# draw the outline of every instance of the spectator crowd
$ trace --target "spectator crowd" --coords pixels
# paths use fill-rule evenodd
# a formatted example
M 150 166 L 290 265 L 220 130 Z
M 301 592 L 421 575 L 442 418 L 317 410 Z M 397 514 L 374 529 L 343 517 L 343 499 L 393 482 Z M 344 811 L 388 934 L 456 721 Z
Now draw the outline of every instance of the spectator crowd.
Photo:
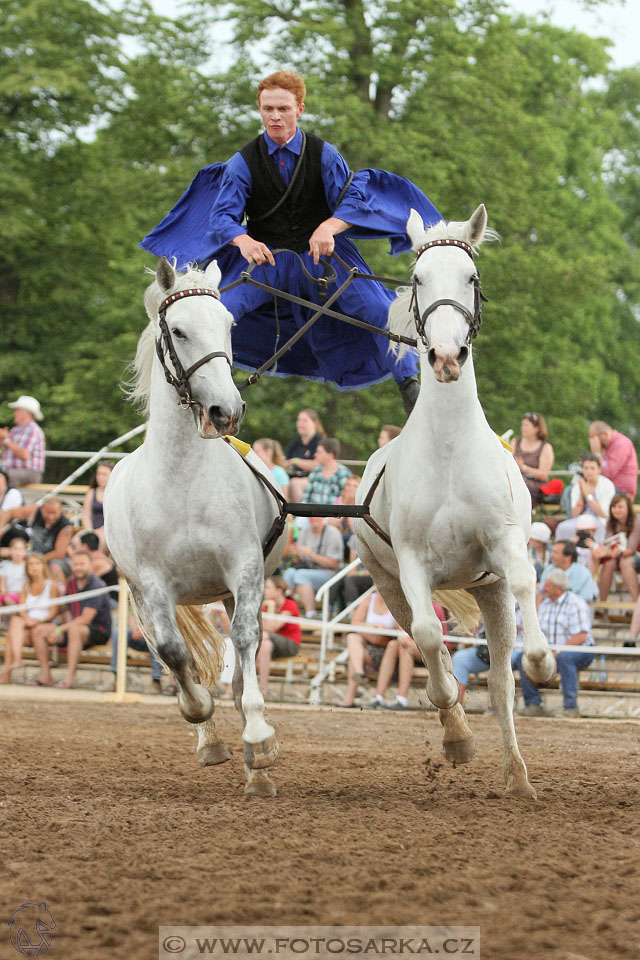
M 67 670 L 57 686 L 72 687 L 82 651 L 111 640 L 111 670 L 115 673 L 118 637 L 111 620 L 116 601 L 107 592 L 59 606 L 52 602 L 64 594 L 77 595 L 117 584 L 118 575 L 104 540 L 103 496 L 113 464 L 99 462 L 75 522 L 66 516 L 61 500 L 53 495 L 39 506 L 23 502 L 22 487 L 41 481 L 46 458 L 40 403 L 26 394 L 11 403 L 15 426 L 0 428 L 0 608 L 21 603 L 26 610 L 4 618 L 5 654 L 0 683 L 8 683 L 23 662 L 23 647 L 32 646 L 40 669 L 32 684 L 51 686 L 50 648 L 66 649 Z M 534 513 L 551 500 L 561 501 L 567 518 L 537 514 L 531 528 L 529 556 L 536 571 L 540 623 L 553 647 L 576 647 L 556 652 L 565 715 L 577 716 L 578 672 L 590 665 L 592 640 L 590 601 L 608 598 L 617 572 L 635 607 L 631 631 L 634 638 L 640 631 L 639 549 L 640 516 L 634 512 L 638 468 L 633 442 L 601 420 L 591 423 L 588 432 L 589 449 L 579 455 L 567 487 L 551 475 L 554 453 L 543 414 L 528 411 L 522 418 L 520 434 L 513 442 L 513 456 L 529 489 Z M 344 566 L 356 559 L 353 518 L 290 517 L 282 565 L 265 585 L 262 640 L 256 661 L 260 687 L 266 695 L 271 661 L 296 656 L 301 644 L 301 626 L 288 618 L 317 618 L 315 593 Z M 399 629 L 365 569 L 355 567 L 330 590 L 333 609 L 350 608 L 352 625 L 363 628 L 347 635 L 348 681 L 342 708 L 355 706 L 360 684 L 377 674 L 377 689 L 368 706 L 406 710 L 412 671 L 421 658 L 415 643 Z M 254 441 L 253 450 L 271 472 L 273 481 L 286 499 L 316 505 L 355 504 L 360 477 L 341 461 L 341 442 L 327 435 L 316 411 L 308 408 L 298 412 L 295 435 L 282 447 L 277 439 L 264 437 Z M 482 645 L 455 650 L 455 637 L 447 639 L 463 697 L 471 674 L 489 670 L 488 648 Z M 521 670 L 521 650 L 515 649 L 511 666 L 520 672 L 525 715 L 545 713 L 541 694 Z M 137 650 L 146 644 L 133 618 L 127 632 L 127 644 Z M 394 441 L 402 429 L 387 423 L 380 428 L 379 447 Z M 151 656 L 152 690 L 161 689 L 162 665 Z M 395 677 L 399 686 L 395 702 L 387 704 L 384 694 Z M 447 611 L 435 608 L 447 634 Z

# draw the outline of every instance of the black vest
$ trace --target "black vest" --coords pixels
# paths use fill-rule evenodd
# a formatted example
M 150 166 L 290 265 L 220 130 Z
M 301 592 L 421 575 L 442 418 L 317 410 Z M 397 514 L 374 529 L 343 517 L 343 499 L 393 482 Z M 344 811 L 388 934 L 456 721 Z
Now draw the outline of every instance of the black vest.
M 284 247 L 300 253 L 307 250 L 309 238 L 319 224 L 331 216 L 326 200 L 321 167 L 321 157 L 324 140 L 307 133 L 305 153 L 293 187 L 287 198 L 271 216 L 252 222 L 252 218 L 260 217 L 272 209 L 285 192 L 286 187 L 279 176 L 273 158 L 269 156 L 264 135 L 259 136 L 247 144 L 240 152 L 248 167 L 252 178 L 252 188 L 246 204 L 247 232 L 250 236 L 274 248 Z

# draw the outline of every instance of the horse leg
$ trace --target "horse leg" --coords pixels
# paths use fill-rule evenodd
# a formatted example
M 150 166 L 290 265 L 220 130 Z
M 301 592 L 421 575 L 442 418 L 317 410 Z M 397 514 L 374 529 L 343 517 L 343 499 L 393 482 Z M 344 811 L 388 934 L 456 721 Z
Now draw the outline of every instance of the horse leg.
M 264 719 L 264 699 L 258 687 L 255 659 L 258 646 L 261 638 L 260 611 L 263 595 L 263 575 L 261 569 L 248 568 L 235 594 L 234 610 L 231 625 L 231 636 L 237 656 L 233 685 L 236 707 L 240 699 L 240 707 L 245 724 L 242 737 L 244 742 L 245 763 L 250 770 L 261 770 L 274 764 L 278 758 L 279 748 L 273 727 Z
M 507 584 L 503 579 L 494 583 L 474 588 L 472 592 L 483 614 L 490 657 L 490 666 L 488 682 L 492 705 L 495 710 L 501 728 L 504 752 L 503 763 L 503 775 L 506 786 L 506 795 L 536 799 L 536 793 L 528 779 L 526 767 L 518 748 L 513 717 L 515 686 L 511 664 L 511 653 L 516 633 L 515 605 Z
M 140 615 L 160 658 L 171 670 L 179 686 L 178 705 L 182 716 L 189 722 L 195 724 L 205 723 L 212 715 L 214 708 L 213 700 L 208 690 L 202 685 L 193 681 L 192 660 L 176 621 L 175 608 L 167 598 L 164 585 L 155 580 L 142 583 L 140 590 L 133 586 L 132 594 Z
M 440 623 L 434 612 L 439 638 L 435 656 L 442 669 L 450 675 L 457 699 L 451 707 L 439 708 L 439 719 L 444 728 L 443 747 L 446 759 L 453 763 L 463 763 L 471 761 L 475 754 L 475 746 L 472 732 L 468 725 L 463 708 L 458 701 L 458 686 L 453 673 L 450 655 L 442 640 L 443 635 Z M 374 579 L 377 588 L 399 625 L 412 636 L 414 615 L 399 581 L 388 572 L 370 551 L 366 550 L 365 563 Z M 418 643 L 423 660 L 429 668 L 430 678 L 432 672 L 422 649 Z M 423 577 L 423 593 L 425 589 Z
M 426 691 L 431 703 L 440 710 L 449 711 L 459 703 L 459 687 L 452 672 L 451 661 L 443 642 L 443 633 L 441 624 L 433 608 L 431 589 L 426 571 L 412 552 L 404 551 L 398 557 L 401 587 L 412 612 L 411 634 L 417 645 L 429 672 Z
M 228 749 L 223 741 L 219 739 L 216 729 L 214 718 L 212 715 L 207 721 L 197 725 L 198 735 L 197 757 L 200 764 L 204 766 L 215 765 L 223 763 L 231 759 Z
M 535 603 L 535 572 L 521 543 L 507 543 L 507 559 L 504 565 L 508 587 L 519 604 L 523 622 L 523 647 L 522 668 L 530 680 L 538 687 L 551 681 L 556 673 L 556 661 L 549 648 L 548 642 L 539 625 Z

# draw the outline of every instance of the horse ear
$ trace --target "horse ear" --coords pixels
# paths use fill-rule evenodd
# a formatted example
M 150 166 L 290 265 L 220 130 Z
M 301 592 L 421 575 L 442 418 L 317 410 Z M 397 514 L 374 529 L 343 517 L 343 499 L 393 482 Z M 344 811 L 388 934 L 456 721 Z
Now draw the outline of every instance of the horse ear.
M 221 277 L 221 273 L 216 260 L 213 260 L 207 267 L 205 271 L 205 278 L 217 289 L 219 288 Z
M 422 219 L 418 212 L 412 207 L 406 226 L 406 232 L 412 243 L 413 248 L 415 249 L 420 245 L 425 233 L 425 227 Z
M 163 256 L 158 263 L 156 271 L 156 278 L 159 285 L 163 290 L 168 291 L 175 285 L 177 276 L 174 268 L 169 262 L 166 257 Z
M 481 243 L 484 236 L 488 220 L 487 212 L 485 206 L 481 203 L 476 209 L 468 221 L 469 241 L 473 247 Z

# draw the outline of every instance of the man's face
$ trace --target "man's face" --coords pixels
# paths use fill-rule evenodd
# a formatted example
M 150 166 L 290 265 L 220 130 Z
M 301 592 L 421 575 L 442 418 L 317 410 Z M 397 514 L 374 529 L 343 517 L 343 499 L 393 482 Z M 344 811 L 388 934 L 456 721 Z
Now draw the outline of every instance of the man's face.
M 304 108 L 304 104 L 297 104 L 295 96 L 292 92 L 279 88 L 262 90 L 259 102 L 259 111 L 267 134 L 277 145 L 282 145 L 292 138 L 296 131 L 298 117 L 302 115 Z
M 59 520 L 62 512 L 62 507 L 60 503 L 56 501 L 49 500 L 44 503 L 41 508 L 41 513 L 47 527 L 51 526 Z
M 323 517 L 310 517 L 310 526 L 314 535 L 318 535 L 322 532 L 325 522 Z
M 85 553 L 78 552 L 73 555 L 71 559 L 71 569 L 74 577 L 79 580 L 83 580 L 87 578 L 91 572 L 91 558 Z
M 552 565 L 560 569 L 567 569 L 571 564 L 571 558 L 564 555 L 563 550 L 563 544 L 554 544 L 551 553 L 551 561 Z
M 545 582 L 543 589 L 544 595 L 554 602 L 557 601 L 564 591 L 562 587 L 547 580 Z
M 32 420 L 33 418 L 30 412 L 21 408 L 14 408 L 14 422 L 16 426 L 22 426 Z

